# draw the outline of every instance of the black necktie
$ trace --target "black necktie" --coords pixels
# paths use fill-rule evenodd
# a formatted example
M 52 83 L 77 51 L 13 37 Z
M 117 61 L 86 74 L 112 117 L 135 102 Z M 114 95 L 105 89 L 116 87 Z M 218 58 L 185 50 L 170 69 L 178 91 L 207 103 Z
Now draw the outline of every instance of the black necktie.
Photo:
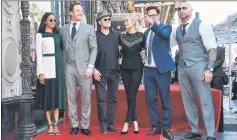
M 186 29 L 184 28 L 189 24 L 187 23 L 185 24 L 181 26 L 183 26 L 182 33 L 183 37 L 184 37 L 186 33 Z
M 76 24 L 78 23 L 73 23 L 72 32 L 71 30 L 71 35 L 72 39 L 73 39 L 76 33 Z

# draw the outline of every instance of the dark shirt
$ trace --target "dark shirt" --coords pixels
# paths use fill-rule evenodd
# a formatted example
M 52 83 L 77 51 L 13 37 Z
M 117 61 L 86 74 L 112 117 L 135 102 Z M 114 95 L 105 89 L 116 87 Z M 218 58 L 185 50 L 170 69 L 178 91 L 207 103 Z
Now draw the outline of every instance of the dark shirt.
M 109 70 L 114 70 L 119 71 L 119 65 L 118 61 L 119 55 L 119 47 L 118 49 L 120 38 L 120 34 L 119 32 L 114 30 L 110 30 L 109 34 L 107 35 L 104 34 L 100 31 L 96 31 L 96 35 L 98 47 L 98 52 L 95 64 L 95 68 L 101 72 L 102 73 L 103 73 Z M 111 61 L 107 62 L 108 60 L 109 59 L 114 59 Z M 111 62 L 115 62 L 114 63 L 110 63 Z M 109 64 L 110 64 L 112 65 L 110 66 Z M 112 40 L 111 38 L 112 36 Z M 114 51 L 116 52 L 113 52 Z M 113 53 L 110 53 L 111 52 Z
M 131 34 L 127 33 L 125 34 L 121 34 L 121 40 L 122 52 L 121 50 L 122 56 L 123 54 L 121 68 L 128 69 L 136 69 L 143 68 L 144 66 L 143 61 L 142 63 L 142 58 L 140 54 L 141 52 L 144 48 L 145 40 L 144 42 L 144 37 L 143 33 L 139 32 L 138 32 Z
M 104 65 L 104 69 L 107 70 L 116 70 L 118 65 L 117 62 L 118 64 L 118 46 L 116 42 L 115 37 L 111 31 L 110 31 L 108 35 L 106 35 L 101 32 L 97 35 L 99 35 L 97 42 L 98 42 L 98 47 L 102 47 L 104 51 L 105 55 L 104 62 L 103 61 Z

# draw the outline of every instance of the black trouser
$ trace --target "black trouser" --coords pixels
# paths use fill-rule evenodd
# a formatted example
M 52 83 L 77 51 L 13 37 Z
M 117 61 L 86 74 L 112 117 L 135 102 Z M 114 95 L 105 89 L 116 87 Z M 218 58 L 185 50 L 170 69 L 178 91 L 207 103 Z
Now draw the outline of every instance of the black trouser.
M 211 87 L 215 89 L 221 90 L 222 92 L 223 93 L 223 77 L 214 76 L 212 82 L 211 83 Z M 223 132 L 224 123 L 223 125 L 224 122 L 223 119 L 224 121 L 223 112 L 223 97 L 222 98 L 221 105 L 221 109 L 220 120 L 219 125 L 218 132 Z M 222 97 L 223 95 L 222 93 Z
M 139 86 L 141 82 L 143 71 L 142 67 L 141 69 L 121 69 L 122 75 L 122 77 L 126 93 L 127 97 L 127 103 L 128 109 L 127 111 L 126 122 L 130 123 L 137 120 L 135 110 L 136 112 L 136 97 L 138 90 Z
M 106 128 L 114 125 L 114 121 L 117 104 L 117 97 L 119 80 L 118 73 L 116 70 L 109 70 L 102 73 L 101 74 L 101 79 L 100 81 L 96 81 L 95 79 L 95 86 L 97 95 L 97 99 L 98 117 L 100 123 L 100 127 Z M 108 105 L 106 102 L 106 87 L 107 85 L 108 93 Z

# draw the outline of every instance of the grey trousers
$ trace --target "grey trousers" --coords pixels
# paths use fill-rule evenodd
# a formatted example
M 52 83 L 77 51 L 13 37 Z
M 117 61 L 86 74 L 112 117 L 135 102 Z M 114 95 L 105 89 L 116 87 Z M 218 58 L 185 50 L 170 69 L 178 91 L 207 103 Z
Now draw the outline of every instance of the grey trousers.
M 79 73 L 76 67 L 74 66 L 68 65 L 66 66 L 65 79 L 67 93 L 68 109 L 68 114 L 70 122 L 72 128 L 77 127 L 79 127 L 78 113 L 77 102 L 77 87 L 79 87 L 80 91 L 80 99 L 81 105 L 80 103 L 81 111 L 81 122 L 80 122 L 82 130 L 83 129 L 88 129 L 89 127 L 91 112 L 91 104 L 92 84 L 92 77 L 88 78 L 90 79 L 85 79 L 85 75 L 79 75 Z
M 178 72 L 178 77 L 181 93 L 182 98 L 186 115 L 192 132 L 196 133 L 200 132 L 198 125 L 199 120 L 198 119 L 198 113 L 197 108 L 195 102 L 195 96 L 197 96 L 199 101 L 202 115 L 204 121 L 204 125 L 207 133 L 207 136 L 214 137 L 215 129 L 214 106 L 213 108 L 212 94 L 211 91 L 210 84 L 205 84 L 202 78 L 205 70 L 206 65 L 206 61 L 202 61 L 190 67 L 185 66 L 187 65 L 182 66 L 178 66 L 179 71 Z

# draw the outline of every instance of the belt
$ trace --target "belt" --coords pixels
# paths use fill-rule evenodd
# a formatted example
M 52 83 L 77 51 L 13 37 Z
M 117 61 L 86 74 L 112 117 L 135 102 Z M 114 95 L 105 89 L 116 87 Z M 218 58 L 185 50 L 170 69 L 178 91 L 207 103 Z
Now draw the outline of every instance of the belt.
M 51 56 L 56 56 L 56 54 L 54 53 L 50 54 L 44 54 L 42 55 L 46 57 Z

